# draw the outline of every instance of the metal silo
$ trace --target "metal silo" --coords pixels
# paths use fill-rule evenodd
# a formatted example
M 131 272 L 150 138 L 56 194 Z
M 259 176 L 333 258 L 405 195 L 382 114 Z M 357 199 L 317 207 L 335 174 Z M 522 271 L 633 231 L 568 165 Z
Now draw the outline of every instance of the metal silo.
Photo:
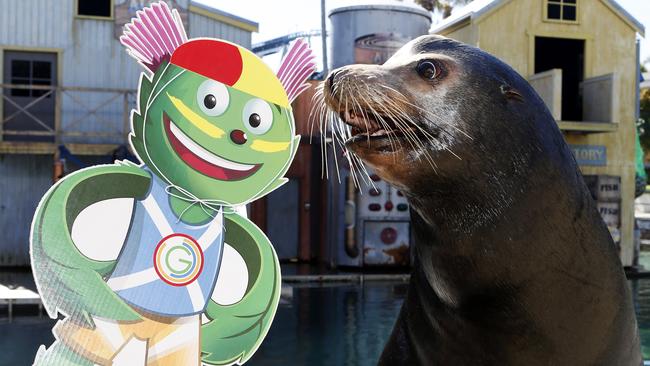
M 371 174 L 374 186 L 363 185 L 355 189 L 346 166 L 342 164 L 338 168 L 342 179 L 341 184 L 334 182 L 330 185 L 329 228 L 330 241 L 338 265 L 349 266 L 407 266 L 410 261 L 410 227 L 408 207 L 405 197 L 397 190 L 381 180 L 378 176 Z M 328 14 L 331 21 L 330 44 L 330 70 L 350 64 L 382 64 L 403 45 L 412 39 L 428 33 L 431 23 L 430 13 L 418 6 L 395 2 L 389 3 L 348 6 L 334 9 Z M 346 160 L 339 155 L 339 161 Z
M 356 63 L 382 63 L 406 42 L 423 34 L 427 34 L 431 24 L 431 17 L 429 12 L 419 6 L 395 2 L 389 3 L 347 6 L 331 10 L 328 16 L 331 22 L 330 45 L 330 70 L 346 65 Z

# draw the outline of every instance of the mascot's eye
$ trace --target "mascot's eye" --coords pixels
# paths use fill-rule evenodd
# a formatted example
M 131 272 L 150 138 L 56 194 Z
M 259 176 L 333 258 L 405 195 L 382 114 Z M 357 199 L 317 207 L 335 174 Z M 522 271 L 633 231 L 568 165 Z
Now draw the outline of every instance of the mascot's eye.
M 229 96 L 227 88 L 225 85 L 214 80 L 206 80 L 198 87 L 197 94 L 197 102 L 202 112 L 209 116 L 217 116 L 223 114 L 229 105 Z
M 258 97 L 247 102 L 244 107 L 242 116 L 243 122 L 247 129 L 254 134 L 264 134 L 271 128 L 273 120 L 273 114 L 270 104 Z
M 205 96 L 204 101 L 204 106 L 209 109 L 213 109 L 216 105 L 216 103 L 217 101 L 215 96 L 211 94 L 209 94 Z
M 426 61 L 422 61 L 418 64 L 416 69 L 418 74 L 423 78 L 428 80 L 432 80 L 438 75 L 438 71 L 435 65 L 432 61 L 424 60 Z
M 249 117 L 249 125 L 254 128 L 258 128 L 261 123 L 261 117 L 256 113 L 252 113 Z

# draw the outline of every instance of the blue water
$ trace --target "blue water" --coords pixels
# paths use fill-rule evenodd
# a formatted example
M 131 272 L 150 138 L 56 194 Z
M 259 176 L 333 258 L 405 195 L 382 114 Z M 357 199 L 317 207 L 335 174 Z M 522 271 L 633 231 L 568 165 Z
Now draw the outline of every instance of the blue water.
M 250 361 L 250 365 L 376 365 L 384 345 L 391 331 L 407 289 L 407 283 L 380 283 L 366 282 L 364 286 L 354 285 L 330 285 L 303 287 L 294 287 L 293 301 L 288 305 L 280 306 L 271 329 L 264 343 Z
M 257 366 L 264 365 L 375 365 L 391 330 L 406 292 L 407 284 L 398 282 L 367 282 L 363 285 L 355 284 L 312 284 L 294 287 L 292 300 L 281 304 L 271 329 L 265 341 L 247 365 Z M 11 324 L 4 318 L 6 309 L 0 307 L 0 365 L 30 365 L 39 344 L 50 344 L 53 340 L 51 333 L 52 320 L 30 316 L 17 316 Z M 630 281 L 633 291 L 645 358 L 650 360 L 650 279 Z

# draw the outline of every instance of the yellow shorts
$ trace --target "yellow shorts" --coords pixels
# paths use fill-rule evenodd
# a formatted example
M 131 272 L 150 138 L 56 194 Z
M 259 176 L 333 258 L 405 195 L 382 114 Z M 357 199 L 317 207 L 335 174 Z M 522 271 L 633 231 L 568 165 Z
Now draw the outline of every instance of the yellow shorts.
M 134 322 L 124 322 L 92 317 L 95 324 L 94 329 L 83 326 L 67 320 L 59 323 L 54 327 L 54 332 L 58 339 L 76 352 L 94 363 L 101 365 L 119 365 L 121 360 L 126 360 L 127 364 L 143 364 L 156 366 L 179 365 L 200 365 L 200 332 L 201 320 L 200 315 L 178 318 L 159 317 L 149 314 L 141 314 L 142 320 Z

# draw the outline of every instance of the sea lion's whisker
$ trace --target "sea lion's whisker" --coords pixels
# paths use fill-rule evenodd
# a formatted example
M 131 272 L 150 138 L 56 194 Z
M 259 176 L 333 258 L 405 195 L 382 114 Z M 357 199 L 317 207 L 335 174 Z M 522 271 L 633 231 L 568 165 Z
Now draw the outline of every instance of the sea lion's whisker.
M 312 106 L 311 106 L 309 115 L 308 122 L 310 126 L 309 141 L 310 145 L 312 142 L 313 134 L 314 130 L 314 126 L 317 119 L 319 122 L 319 124 L 322 124 L 322 118 L 316 118 L 317 113 L 314 112 L 318 111 L 320 115 L 320 111 L 324 106 L 323 93 L 322 88 L 317 88 L 316 91 L 312 96 L 311 101 Z
M 396 123 L 402 132 L 409 137 L 414 139 L 421 143 L 423 148 L 423 144 L 418 135 L 409 128 L 408 127 L 414 127 L 418 129 L 423 134 L 428 138 L 430 143 L 434 142 L 435 138 L 425 130 L 418 126 L 416 122 L 407 114 L 401 110 L 395 102 L 385 97 L 382 104 L 387 107 L 385 111 Z M 407 127 L 403 127 L 406 125 Z
M 417 151 L 423 151 L 424 158 L 430 164 L 433 169 L 436 174 L 437 172 L 437 165 L 422 141 L 420 140 L 419 136 L 408 127 L 403 126 L 409 122 L 405 121 L 401 118 L 398 117 L 393 119 L 395 123 L 403 134 L 407 137 L 407 141 L 411 142 L 411 146 Z M 413 146 L 417 144 L 417 148 Z M 420 156 L 417 157 L 420 159 Z
M 426 120 L 430 122 L 435 126 L 439 128 L 441 132 L 446 134 L 451 137 L 454 137 L 450 133 L 443 128 L 440 124 L 436 123 L 437 121 L 441 121 L 440 117 L 436 114 L 423 108 L 412 103 L 407 100 L 400 101 L 418 110 L 435 119 L 435 121 L 429 118 L 430 117 L 425 117 Z M 473 137 L 463 130 L 456 126 L 450 124 L 446 124 L 443 126 L 448 126 L 457 131 L 463 135 L 473 141 Z M 401 95 L 405 98 L 405 96 Z
M 425 158 L 426 159 L 437 175 L 437 164 L 430 154 L 429 149 L 425 148 L 424 144 L 421 140 L 419 135 L 414 132 L 411 127 L 415 127 L 423 134 L 424 134 L 430 144 L 434 144 L 435 140 L 430 134 L 415 123 L 412 118 L 405 113 L 391 100 L 387 98 L 384 98 L 382 105 L 385 106 L 384 111 L 392 118 L 396 125 L 405 136 L 407 141 L 412 140 L 418 145 L 419 149 L 414 148 L 414 150 L 423 152 Z
M 398 118 L 406 123 L 410 126 L 417 128 L 429 141 L 429 143 L 433 144 L 437 141 L 435 137 L 416 123 L 410 116 L 400 109 L 396 103 L 390 99 L 386 98 L 384 103 L 389 106 L 393 106 L 395 112 L 403 118 Z M 426 154 L 429 155 L 428 150 L 425 149 Z M 416 134 L 416 137 L 419 141 L 419 138 Z
M 329 172 L 326 172 L 327 163 L 327 159 L 325 141 L 324 125 L 326 121 L 328 111 L 324 99 L 322 87 L 319 87 L 314 96 L 318 96 L 318 98 L 314 99 L 314 106 L 310 112 L 310 116 L 309 116 L 311 124 L 310 135 L 310 144 L 313 136 L 313 127 L 315 123 L 314 119 L 318 119 L 319 128 L 321 144 L 320 148 L 321 156 L 321 177 L 327 176 Z M 322 83 L 318 85 L 322 86 Z
M 339 169 L 338 160 L 336 149 L 336 145 L 335 128 L 332 128 L 330 134 L 331 132 L 332 146 L 332 153 L 334 157 L 335 169 L 337 174 L 337 180 L 339 183 L 341 182 Z
M 367 143 L 370 144 L 370 129 L 368 123 L 369 117 L 366 112 L 360 105 L 356 98 L 353 98 L 354 103 L 352 109 L 353 113 L 356 117 L 357 113 L 361 118 L 364 124 L 365 129 L 366 131 Z M 357 111 L 357 106 L 358 108 L 358 114 Z
M 440 118 L 436 114 L 421 107 L 410 102 L 404 94 L 397 90 L 386 85 L 380 84 L 379 86 L 387 89 L 395 93 L 399 98 L 399 102 L 403 103 L 420 111 L 426 114 L 431 116 L 437 120 L 434 121 L 426 117 L 424 118 L 435 126 L 440 129 L 441 132 L 446 134 L 451 137 L 455 137 L 444 129 L 440 124 L 436 123 Z M 451 125 L 451 127 L 468 138 L 472 140 L 474 139 L 471 136 L 463 130 L 455 126 Z M 444 126 L 448 126 L 446 123 Z
M 390 126 L 383 120 L 376 111 L 374 107 L 371 103 L 368 103 L 367 95 L 372 101 L 372 94 L 368 85 L 364 82 L 362 82 L 366 89 L 368 94 L 363 93 L 359 89 L 359 96 L 363 101 L 367 108 L 374 116 L 376 121 L 381 125 L 383 129 L 387 131 L 387 132 L 391 130 Z M 387 135 L 391 149 L 395 150 L 395 145 L 393 140 L 394 140 L 390 133 Z M 368 139 L 370 139 L 370 135 L 368 132 Z M 402 147 L 398 140 L 400 148 Z

